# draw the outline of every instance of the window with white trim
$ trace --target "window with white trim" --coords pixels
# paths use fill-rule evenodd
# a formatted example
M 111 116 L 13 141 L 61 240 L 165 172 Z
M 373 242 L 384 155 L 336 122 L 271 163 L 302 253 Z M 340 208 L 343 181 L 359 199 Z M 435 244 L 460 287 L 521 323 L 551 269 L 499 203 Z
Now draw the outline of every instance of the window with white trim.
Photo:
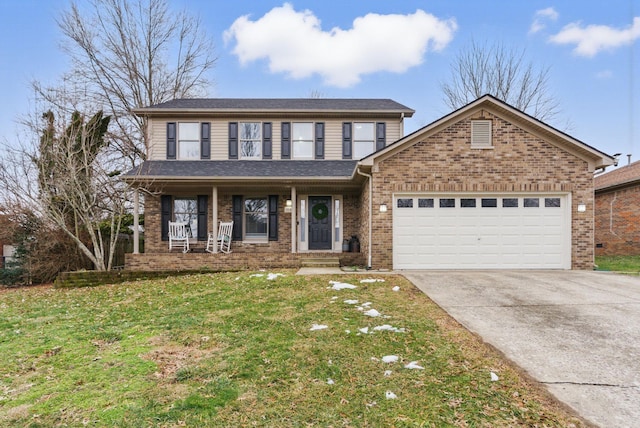
M 201 159 L 200 152 L 201 147 L 200 138 L 200 123 L 178 123 L 178 133 L 177 137 L 178 145 L 178 159 L 184 160 L 197 159 Z
M 314 152 L 313 123 L 309 122 L 310 123 L 292 123 L 292 153 L 294 159 L 313 159 Z
M 492 148 L 492 124 L 491 120 L 471 120 L 471 148 Z
M 239 134 L 240 156 L 241 159 L 261 159 L 262 155 L 262 140 L 261 123 L 253 122 L 248 122 L 244 123 L 239 123 Z
M 245 198 L 243 207 L 244 227 L 244 239 L 248 241 L 268 241 L 268 198 L 264 197 L 253 197 L 251 198 Z
M 374 123 L 359 123 L 357 122 L 353 124 L 353 159 L 361 159 L 374 152 L 375 150 L 375 130 Z
M 189 234 L 190 238 L 197 239 L 198 221 L 197 198 L 193 197 L 178 198 L 178 197 L 173 200 L 173 217 L 175 222 L 185 223 L 187 226 L 187 230 Z

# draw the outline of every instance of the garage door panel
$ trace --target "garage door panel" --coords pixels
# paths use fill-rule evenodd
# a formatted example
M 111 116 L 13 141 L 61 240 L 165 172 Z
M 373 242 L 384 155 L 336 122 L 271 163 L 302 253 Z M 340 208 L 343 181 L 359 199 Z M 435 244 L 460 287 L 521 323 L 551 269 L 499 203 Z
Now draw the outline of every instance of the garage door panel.
M 461 199 L 475 199 L 472 195 L 448 195 L 441 199 L 455 199 L 455 208 L 441 208 L 439 202 L 440 196 L 432 195 L 413 195 L 413 208 L 398 208 L 393 210 L 393 239 L 394 269 L 517 268 L 570 268 L 570 213 L 566 196 L 551 196 L 560 200 L 561 207 L 545 207 L 545 195 L 534 195 L 529 198 L 539 200 L 539 207 L 525 207 L 523 194 L 517 197 L 517 207 L 503 207 L 502 198 L 515 199 L 512 195 L 489 197 L 495 200 L 496 207 L 482 207 L 482 197 L 475 196 L 476 208 L 461 207 Z M 417 207 L 419 198 L 434 198 L 434 208 Z

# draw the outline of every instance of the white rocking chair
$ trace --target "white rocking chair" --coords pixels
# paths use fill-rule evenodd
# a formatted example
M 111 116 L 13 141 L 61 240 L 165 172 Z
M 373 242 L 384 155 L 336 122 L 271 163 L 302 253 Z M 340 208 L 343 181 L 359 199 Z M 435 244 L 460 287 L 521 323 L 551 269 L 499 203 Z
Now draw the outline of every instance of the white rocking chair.
M 216 236 L 213 232 L 209 232 L 207 244 L 206 251 L 213 253 L 216 252 L 216 247 L 218 250 L 227 254 L 231 252 L 231 246 L 233 225 L 233 221 L 231 222 L 220 222 L 218 232 Z
M 174 247 L 181 247 L 183 253 L 189 252 L 189 235 L 187 229 L 187 224 L 183 223 L 169 221 L 169 248 L 170 252 Z

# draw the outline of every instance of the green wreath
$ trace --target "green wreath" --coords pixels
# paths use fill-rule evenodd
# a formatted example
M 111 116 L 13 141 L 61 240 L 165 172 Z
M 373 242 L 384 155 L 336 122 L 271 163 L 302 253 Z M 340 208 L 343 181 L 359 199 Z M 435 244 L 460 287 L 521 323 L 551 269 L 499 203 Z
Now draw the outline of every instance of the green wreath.
M 326 204 L 322 203 L 318 203 L 320 204 L 315 204 L 312 209 L 312 214 L 315 219 L 320 220 L 327 218 L 329 214 L 329 210 Z

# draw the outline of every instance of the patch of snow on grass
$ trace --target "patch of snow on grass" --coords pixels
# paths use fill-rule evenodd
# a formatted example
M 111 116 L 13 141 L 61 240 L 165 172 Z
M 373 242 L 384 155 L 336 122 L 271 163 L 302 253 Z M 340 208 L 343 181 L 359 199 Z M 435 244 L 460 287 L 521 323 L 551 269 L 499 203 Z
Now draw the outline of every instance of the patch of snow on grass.
M 395 355 L 388 355 L 382 357 L 382 361 L 385 363 L 393 363 L 398 361 L 399 359 L 399 357 Z
M 394 286 L 392 289 L 392 291 L 397 292 L 401 289 L 400 288 L 399 286 Z
M 385 396 L 387 400 L 396 399 L 397 397 L 398 396 L 394 393 L 390 391 L 386 391 L 385 394 Z
M 367 311 L 362 314 L 372 317 L 377 317 L 381 315 L 378 311 L 374 309 L 371 309 Z
M 386 370 L 384 373 L 384 376 L 387 377 L 391 376 L 392 373 L 394 373 L 390 370 Z
M 491 380 L 492 381 L 494 382 L 499 380 L 499 378 L 494 372 L 490 372 Z
M 327 325 L 315 324 L 314 323 L 310 329 L 310 331 L 313 331 L 327 329 L 328 327 Z
M 410 369 L 424 370 L 424 367 L 418 365 L 417 361 L 412 361 L 404 366 L 405 368 Z
M 278 278 L 279 277 L 283 277 L 286 275 L 279 273 L 269 273 L 267 276 L 267 280 L 274 280 Z
M 330 378 L 327 379 L 327 384 L 329 385 L 333 385 L 335 382 Z
M 344 300 L 344 302 L 343 303 L 351 305 L 357 304 L 358 302 L 358 300 L 352 299 L 347 299 L 349 300 Z
M 386 331 L 399 332 L 404 333 L 406 329 L 402 328 L 399 328 L 386 324 L 383 325 L 374 327 L 373 330 L 376 331 Z
M 360 328 L 359 331 L 364 334 L 368 334 L 369 327 L 363 327 L 365 328 Z
M 249 276 L 250 278 L 255 277 L 264 277 L 264 274 L 263 274 L 255 273 L 257 274 L 252 274 Z
M 385 282 L 385 280 L 383 279 L 364 279 L 360 280 L 360 283 L 372 283 L 381 282 Z
M 350 289 L 354 289 L 358 287 L 356 286 L 351 284 L 339 282 L 337 281 L 329 281 L 329 283 L 333 286 L 329 287 L 334 290 Z

